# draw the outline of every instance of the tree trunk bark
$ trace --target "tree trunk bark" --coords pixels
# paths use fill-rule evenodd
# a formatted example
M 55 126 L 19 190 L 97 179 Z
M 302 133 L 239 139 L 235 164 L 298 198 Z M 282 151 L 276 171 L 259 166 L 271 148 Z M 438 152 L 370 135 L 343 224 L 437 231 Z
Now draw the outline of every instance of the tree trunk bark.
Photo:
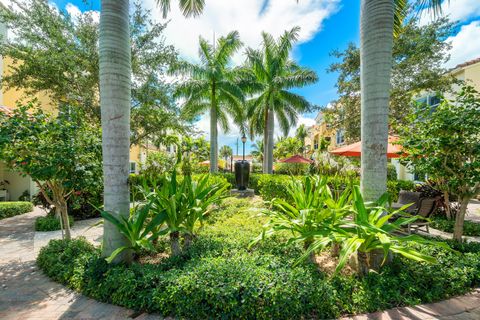
M 210 111 L 210 172 L 215 174 L 218 170 L 218 137 L 217 116 L 216 99 L 215 84 L 213 84 L 212 89 L 212 99 L 211 103 L 212 103 Z
M 262 164 L 263 166 L 262 171 L 263 173 L 267 173 L 267 165 L 268 141 L 268 133 L 267 129 L 268 125 L 268 114 L 269 112 L 267 107 L 266 110 L 264 118 L 264 129 L 263 136 L 264 134 L 263 143 L 263 155 Z
M 274 137 L 274 115 L 273 110 L 270 109 L 267 116 L 267 135 L 268 133 L 267 140 L 266 169 L 266 173 L 271 174 L 273 173 L 273 159 Z
M 336 243 L 333 243 L 332 246 L 331 251 L 331 255 L 334 257 L 339 257 L 340 251 L 341 249 L 340 244 Z
M 448 191 L 445 191 L 443 192 L 444 196 L 444 200 L 445 210 L 446 216 L 448 220 L 451 220 L 452 216 L 451 215 L 451 210 L 449 198 L 449 194 Z
M 104 178 L 104 206 L 105 210 L 116 216 L 129 217 L 129 188 L 128 184 L 129 168 L 130 122 L 131 88 L 131 55 L 129 21 L 129 0 L 101 0 L 101 9 L 99 41 L 100 93 L 102 129 L 103 172 Z M 128 241 L 117 229 L 114 225 L 105 220 L 102 253 L 104 257 L 110 256 L 113 251 L 124 245 L 128 245 Z M 114 262 L 130 262 L 132 258 L 131 251 L 125 251 L 117 257 Z
M 368 275 L 369 270 L 368 255 L 367 253 L 359 251 L 357 251 L 357 272 L 361 277 Z
M 65 239 L 67 240 L 71 240 L 71 231 L 68 216 L 68 207 L 66 202 L 64 199 L 60 199 L 59 206 L 60 210 L 60 215 L 61 215 L 60 219 L 62 219 L 62 224 L 64 229 L 65 235 Z
M 386 191 L 387 173 L 387 157 L 389 100 L 390 80 L 392 64 L 393 31 L 394 15 L 394 0 L 361 0 L 361 43 L 360 47 L 361 59 L 361 138 L 362 142 L 361 159 L 361 188 L 363 197 L 367 201 L 375 201 Z
M 184 239 L 183 249 L 186 250 L 190 247 L 193 241 L 194 237 L 193 235 L 189 234 L 185 234 Z
M 457 241 L 462 241 L 463 232 L 464 220 L 469 200 L 471 199 L 467 198 L 459 198 L 460 202 L 460 208 L 455 218 L 455 223 L 454 230 L 453 239 Z
M 170 233 L 170 237 L 171 253 L 172 256 L 177 256 L 181 254 L 181 250 L 179 240 L 179 232 L 178 231 Z

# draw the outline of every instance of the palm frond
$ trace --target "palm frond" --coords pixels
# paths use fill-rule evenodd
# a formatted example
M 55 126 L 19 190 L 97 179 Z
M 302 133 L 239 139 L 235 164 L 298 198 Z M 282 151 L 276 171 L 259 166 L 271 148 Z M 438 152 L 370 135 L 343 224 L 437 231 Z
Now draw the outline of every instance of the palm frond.
M 197 16 L 201 14 L 204 8 L 205 4 L 205 0 L 179 0 L 179 7 L 182 12 L 184 16 L 188 17 L 193 16 Z M 163 18 L 166 18 L 171 9 L 171 0 L 157 0 L 157 4 L 158 4 L 162 12 Z

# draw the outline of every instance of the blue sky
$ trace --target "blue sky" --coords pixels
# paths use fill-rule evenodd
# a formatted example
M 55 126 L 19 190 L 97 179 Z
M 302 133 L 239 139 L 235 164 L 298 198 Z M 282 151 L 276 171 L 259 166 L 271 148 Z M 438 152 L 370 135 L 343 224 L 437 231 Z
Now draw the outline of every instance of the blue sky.
M 292 56 L 301 64 L 316 71 L 320 80 L 315 84 L 299 90 L 309 101 L 317 105 L 325 106 L 337 97 L 335 85 L 337 74 L 327 73 L 326 69 L 335 59 L 329 55 L 334 49 L 345 49 L 349 42 L 359 43 L 359 9 L 360 0 L 301 0 L 297 3 L 293 0 L 244 0 L 240 1 L 206 0 L 207 5 L 202 16 L 196 19 L 185 19 L 176 7 L 175 1 L 171 1 L 173 9 L 169 17 L 169 26 L 166 31 L 166 41 L 174 44 L 185 59 L 195 61 L 199 34 L 208 39 L 225 34 L 232 30 L 238 30 L 245 45 L 255 47 L 260 43 L 260 32 L 264 30 L 278 36 L 285 30 L 297 25 L 301 26 L 300 43 L 294 48 Z M 452 0 L 449 5 L 445 2 L 442 10 L 453 19 L 460 21 L 459 29 L 448 40 L 453 44 L 451 61 L 446 67 L 452 67 L 457 64 L 480 56 L 480 0 Z M 56 5 L 76 15 L 79 11 L 98 10 L 100 1 L 91 1 L 88 5 L 82 0 L 52 0 Z M 229 133 L 220 135 L 219 145 L 227 144 L 233 147 L 239 132 L 235 129 Z M 155 5 L 155 0 L 142 0 L 145 7 L 152 10 L 155 19 L 161 20 L 159 12 Z M 299 123 L 312 124 L 315 114 L 303 114 L 299 119 Z M 208 137 L 208 119 L 204 117 L 198 124 L 199 129 L 203 130 Z M 233 60 L 240 64 L 244 58 L 240 52 Z M 422 18 L 423 23 L 428 23 L 430 17 L 426 13 Z M 247 142 L 247 152 L 250 148 L 250 142 Z

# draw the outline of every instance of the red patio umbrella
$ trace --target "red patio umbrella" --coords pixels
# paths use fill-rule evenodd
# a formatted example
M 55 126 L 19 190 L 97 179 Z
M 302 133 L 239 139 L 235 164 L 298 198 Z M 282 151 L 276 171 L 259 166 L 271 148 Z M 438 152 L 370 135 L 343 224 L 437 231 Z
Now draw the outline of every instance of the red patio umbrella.
M 350 156 L 361 157 L 361 141 L 355 143 L 341 147 L 329 152 L 332 154 L 344 156 Z M 399 158 L 402 153 L 402 147 L 394 142 L 398 142 L 398 137 L 393 136 L 389 136 L 388 139 L 387 154 L 387 158 Z
M 308 164 L 313 163 L 313 161 L 304 157 L 300 155 L 294 155 L 294 156 L 284 159 L 283 159 L 278 162 L 287 163 L 295 163 Z

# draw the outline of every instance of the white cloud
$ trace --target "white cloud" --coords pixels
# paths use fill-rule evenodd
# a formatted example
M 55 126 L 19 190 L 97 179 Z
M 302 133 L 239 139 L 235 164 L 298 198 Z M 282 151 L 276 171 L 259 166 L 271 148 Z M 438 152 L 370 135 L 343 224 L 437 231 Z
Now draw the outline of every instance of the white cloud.
M 80 16 L 81 16 L 82 13 L 80 9 L 76 6 L 71 3 L 67 3 L 65 7 L 65 9 L 72 18 L 76 18 Z
M 475 17 L 480 16 L 480 0 L 451 0 L 453 1 L 444 0 L 442 4 L 442 14 L 449 17 L 452 21 L 459 21 L 463 22 Z M 420 20 L 421 24 L 426 24 L 431 21 L 432 21 L 433 17 L 432 13 L 427 9 L 422 11 Z
M 293 0 L 269 0 L 264 9 L 264 0 L 245 0 L 239 1 L 209 0 L 202 15 L 195 19 L 191 18 L 187 19 L 183 17 L 175 2 L 172 3 L 172 10 L 168 17 L 170 22 L 165 32 L 167 41 L 175 45 L 183 56 L 189 59 L 196 59 L 198 51 L 198 39 L 200 35 L 209 40 L 213 39 L 214 33 L 217 38 L 233 30 L 237 30 L 240 34 L 241 39 L 246 46 L 257 47 L 261 41 L 261 32 L 265 31 L 277 36 L 296 25 L 301 27 L 299 43 L 307 42 L 321 29 L 323 21 L 338 10 L 340 0 L 304 0 L 297 2 Z M 145 7 L 152 9 L 153 17 L 161 21 L 161 14 L 154 0 L 144 0 Z M 243 61 L 239 54 L 235 59 L 236 62 Z
M 451 43 L 452 47 L 450 52 L 451 58 L 446 65 L 447 68 L 451 68 L 456 66 L 456 65 L 478 57 L 480 57 L 480 20 L 478 20 L 470 23 L 470 24 L 462 26 L 459 32 L 454 36 L 449 37 L 446 41 Z
M 81 15 L 91 15 L 94 22 L 99 23 L 100 17 L 100 11 L 90 10 L 82 12 L 77 6 L 71 3 L 67 3 L 65 7 L 65 9 L 75 23 Z

